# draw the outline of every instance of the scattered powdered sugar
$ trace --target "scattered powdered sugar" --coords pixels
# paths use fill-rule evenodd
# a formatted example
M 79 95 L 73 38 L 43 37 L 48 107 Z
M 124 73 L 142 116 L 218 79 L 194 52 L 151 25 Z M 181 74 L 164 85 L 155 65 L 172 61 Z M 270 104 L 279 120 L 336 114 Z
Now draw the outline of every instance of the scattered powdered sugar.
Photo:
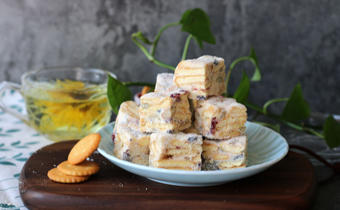
M 222 61 L 224 64 L 224 59 L 219 57 L 207 55 L 205 55 L 195 59 L 190 59 L 179 62 L 181 63 L 178 66 L 179 68 L 183 67 L 198 68 L 204 68 L 208 65 L 213 64 L 216 66 L 220 64 Z

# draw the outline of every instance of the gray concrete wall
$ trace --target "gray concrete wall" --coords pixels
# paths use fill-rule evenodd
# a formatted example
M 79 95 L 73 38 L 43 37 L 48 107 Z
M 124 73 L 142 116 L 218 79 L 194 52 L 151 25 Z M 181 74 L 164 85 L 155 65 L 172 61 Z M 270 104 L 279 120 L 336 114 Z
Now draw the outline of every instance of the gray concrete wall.
M 143 54 L 130 38 L 131 34 L 139 30 L 153 38 L 160 27 L 171 22 L 178 21 L 182 13 L 188 9 L 199 7 L 207 12 L 211 20 L 212 30 L 217 42 L 216 46 L 206 44 L 201 51 L 195 43 L 191 43 L 187 58 L 194 58 L 204 54 L 208 54 L 224 57 L 228 66 L 236 58 L 247 55 L 251 46 L 256 49 L 263 77 L 262 81 L 251 84 L 250 101 L 260 105 L 273 98 L 288 97 L 296 83 L 301 83 L 304 94 L 314 112 L 323 112 L 340 114 L 340 98 L 338 93 L 340 89 L 340 1 L 330 0 L 288 1 L 284 0 L 238 1 L 216 0 L 212 1 L 182 0 L 118 0 L 112 1 L 72 0 L 0 0 L 0 81 L 6 80 L 20 83 L 20 75 L 27 71 L 49 66 L 63 66 L 68 65 L 106 69 L 115 73 L 123 81 L 138 81 L 155 82 L 156 73 L 167 71 L 147 61 Z M 166 31 L 159 44 L 156 57 L 160 60 L 175 66 L 180 61 L 182 50 L 187 34 L 179 32 L 180 28 L 176 27 Z M 242 68 L 250 75 L 254 70 L 248 62 L 237 66 L 231 78 L 231 91 L 235 90 L 239 82 Z M 278 105 L 274 110 L 279 110 Z

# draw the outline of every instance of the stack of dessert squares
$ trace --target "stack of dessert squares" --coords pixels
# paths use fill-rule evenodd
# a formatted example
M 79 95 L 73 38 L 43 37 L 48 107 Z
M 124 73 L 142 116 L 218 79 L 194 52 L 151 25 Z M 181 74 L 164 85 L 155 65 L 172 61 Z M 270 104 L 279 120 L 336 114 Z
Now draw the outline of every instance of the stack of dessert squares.
M 116 119 L 113 135 L 114 143 L 114 153 L 117 158 L 139 164 L 157 168 L 194 171 L 207 170 L 221 170 L 246 167 L 247 137 L 244 133 L 247 116 L 246 107 L 231 98 L 225 98 L 221 96 L 225 91 L 225 66 L 223 58 L 212 56 L 202 56 L 196 59 L 184 60 L 179 63 L 174 74 L 168 73 L 158 74 L 156 83 L 155 92 L 151 92 L 142 96 L 140 106 L 132 101 L 122 103 Z

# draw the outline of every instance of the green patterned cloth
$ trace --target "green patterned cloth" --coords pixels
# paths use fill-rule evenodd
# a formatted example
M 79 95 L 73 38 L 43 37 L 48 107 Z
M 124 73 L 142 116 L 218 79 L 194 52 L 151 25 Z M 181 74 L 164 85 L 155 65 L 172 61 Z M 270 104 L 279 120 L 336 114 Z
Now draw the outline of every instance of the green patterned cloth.
M 20 120 L 6 113 L 0 109 L 0 183 L 0 209 L 26 209 L 21 200 L 18 185 L 19 187 L 19 178 L 21 170 L 26 161 L 30 156 L 33 153 L 37 150 L 53 142 L 40 135 L 32 128 L 28 126 Z M 25 114 L 26 112 L 24 102 L 20 94 L 14 91 L 6 90 L 3 94 L 4 100 L 11 108 Z

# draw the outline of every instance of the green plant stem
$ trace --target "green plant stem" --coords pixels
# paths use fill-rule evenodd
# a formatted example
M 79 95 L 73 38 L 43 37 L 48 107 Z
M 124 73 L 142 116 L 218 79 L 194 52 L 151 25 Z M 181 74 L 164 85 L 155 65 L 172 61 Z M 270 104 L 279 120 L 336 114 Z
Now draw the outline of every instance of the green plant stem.
M 254 123 L 265 126 L 271 128 L 276 131 L 279 132 L 279 129 L 277 130 L 276 126 L 268 123 L 261 122 L 253 121 Z
M 178 22 L 172 22 L 174 23 L 170 23 L 161 28 L 158 32 L 153 42 L 153 44 L 150 52 L 151 56 L 154 56 L 156 47 L 157 47 L 158 42 L 164 30 L 165 30 L 170 27 L 178 25 L 180 25 L 180 23 Z
M 143 82 L 124 82 L 123 84 L 128 87 L 133 86 L 142 86 L 155 87 L 155 84 L 151 83 Z
M 187 38 L 183 51 L 182 56 L 182 60 L 185 60 L 186 58 L 188 47 L 192 38 L 194 37 L 190 34 Z
M 132 39 L 135 43 L 142 51 L 148 59 L 150 61 L 154 59 L 153 56 L 151 56 L 144 46 L 140 43 L 137 41 L 135 33 L 134 35 L 133 33 L 131 39 L 132 37 Z
M 175 67 L 161 62 L 155 59 L 154 59 L 150 62 L 152 62 L 159 66 L 169 69 L 173 71 L 175 71 Z
M 277 98 L 279 99 L 274 99 L 269 101 L 264 104 L 263 109 L 263 111 L 266 115 L 267 113 L 267 108 L 270 104 L 278 102 L 287 101 L 290 99 L 288 98 Z
M 249 60 L 249 57 L 242 57 L 240 58 L 239 58 L 232 62 L 232 64 L 231 64 L 227 74 L 226 83 L 226 90 L 225 92 L 227 96 L 228 93 L 228 86 L 231 74 L 232 71 L 235 65 L 239 62 L 245 60 Z
M 280 116 L 270 113 L 269 112 L 265 113 L 261 107 L 259 107 L 256 105 L 249 102 L 246 102 L 243 104 L 252 109 L 253 109 L 262 114 L 272 118 L 277 121 L 290 127 L 300 131 L 303 131 L 311 133 L 319 137 L 324 139 L 324 136 L 318 132 L 310 128 L 299 125 L 295 123 L 284 120 L 280 118 Z
M 142 51 L 148 59 L 150 62 L 154 63 L 159 66 L 166 68 L 167 68 L 174 71 L 175 69 L 176 68 L 172 66 L 161 62 L 156 59 L 152 56 L 151 56 L 144 46 L 140 43 L 138 41 L 136 38 L 135 34 L 133 34 L 132 37 L 132 39 L 135 43 Z

